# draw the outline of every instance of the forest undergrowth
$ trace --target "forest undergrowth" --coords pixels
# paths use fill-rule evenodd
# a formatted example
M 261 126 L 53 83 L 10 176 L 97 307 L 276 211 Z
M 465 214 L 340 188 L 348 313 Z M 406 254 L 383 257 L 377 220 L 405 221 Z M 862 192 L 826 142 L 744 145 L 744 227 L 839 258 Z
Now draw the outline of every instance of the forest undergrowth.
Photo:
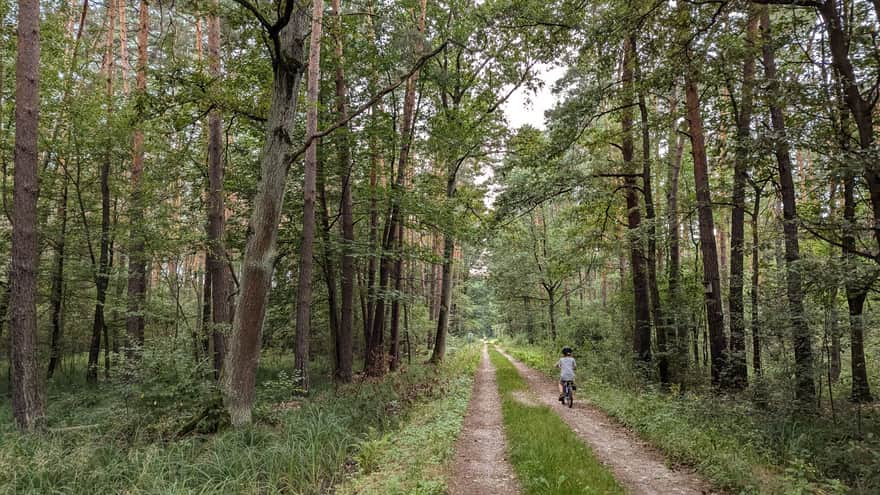
M 312 395 L 308 398 L 294 397 L 295 383 L 290 360 L 271 353 L 262 358 L 254 425 L 233 430 L 224 425 L 222 415 L 207 415 L 184 436 L 180 431 L 217 398 L 215 387 L 204 375 L 210 372 L 183 356 L 175 356 L 159 343 L 145 348 L 142 373 L 137 380 L 112 378 L 102 388 L 89 388 L 72 377 L 51 382 L 47 430 L 40 433 L 20 433 L 14 426 L 7 401 L 0 408 L 0 493 L 143 493 L 283 493 L 318 494 L 343 481 L 356 484 L 358 478 L 380 471 L 386 460 L 395 459 L 395 468 L 405 474 L 396 477 L 404 487 L 424 466 L 441 464 L 448 456 L 469 397 L 470 385 L 479 357 L 478 346 L 452 344 L 449 359 L 438 367 L 425 363 L 427 356 L 416 352 L 411 365 L 380 380 L 368 379 L 334 389 L 326 364 L 315 363 Z M 431 426 L 446 425 L 442 439 L 432 430 L 417 427 L 423 412 L 436 409 L 443 412 L 444 418 Z M 423 443 L 425 433 L 442 440 L 434 449 L 435 456 L 416 458 L 404 450 Z M 392 448 L 388 439 L 392 434 L 396 440 Z M 420 464 L 408 470 L 407 462 Z
M 690 465 L 717 486 L 735 493 L 794 495 L 805 494 L 874 494 L 880 492 L 880 473 L 875 469 L 880 463 L 880 411 L 874 406 L 859 406 L 839 399 L 834 417 L 826 407 L 815 415 L 800 414 L 793 403 L 781 401 L 756 401 L 749 395 L 718 396 L 701 389 L 661 391 L 656 385 L 636 385 L 637 380 L 625 378 L 633 372 L 620 373 L 595 351 L 579 352 L 575 349 L 579 365 L 578 378 L 579 394 L 662 451 L 670 464 Z M 520 341 L 507 341 L 502 344 L 515 358 L 549 375 L 559 373 L 553 366 L 558 357 L 557 345 L 550 343 L 530 345 Z M 841 390 L 839 397 L 847 397 Z

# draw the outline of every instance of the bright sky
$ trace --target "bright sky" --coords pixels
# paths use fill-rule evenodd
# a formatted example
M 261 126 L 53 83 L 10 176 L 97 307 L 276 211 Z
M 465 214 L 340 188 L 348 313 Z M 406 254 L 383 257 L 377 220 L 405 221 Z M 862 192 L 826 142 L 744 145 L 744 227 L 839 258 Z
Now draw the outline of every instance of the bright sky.
M 539 77 L 545 84 L 535 93 L 521 87 L 515 91 L 503 106 L 505 116 L 511 129 L 517 129 L 525 124 L 529 124 L 539 129 L 546 129 L 544 116 L 544 112 L 552 108 L 557 101 L 557 97 L 551 93 L 551 89 L 556 81 L 564 75 L 565 68 L 546 64 L 538 64 L 536 67 Z M 499 191 L 496 186 L 490 184 L 488 193 L 484 198 L 484 202 L 487 207 L 491 207 Z M 482 184 L 492 179 L 492 168 L 486 167 L 483 172 L 476 180 L 476 184 Z
M 525 124 L 529 124 L 539 129 L 545 129 L 544 112 L 554 106 L 557 100 L 556 96 L 552 94 L 551 89 L 554 83 L 563 76 L 565 71 L 563 67 L 539 63 L 536 67 L 540 78 L 544 83 L 543 87 L 539 89 L 535 94 L 523 88 L 518 89 L 510 98 L 503 107 L 506 117 L 511 128 L 516 129 Z

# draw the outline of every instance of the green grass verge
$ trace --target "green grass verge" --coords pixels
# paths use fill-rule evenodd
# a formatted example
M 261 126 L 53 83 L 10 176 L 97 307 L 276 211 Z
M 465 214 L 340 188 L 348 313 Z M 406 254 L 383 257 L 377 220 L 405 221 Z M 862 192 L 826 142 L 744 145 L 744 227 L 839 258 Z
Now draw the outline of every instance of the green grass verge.
M 451 366 L 468 371 L 449 381 L 447 391 L 435 400 L 423 402 L 413 408 L 404 424 L 392 433 L 375 432 L 359 444 L 356 459 L 360 470 L 358 474 L 335 489 L 336 495 L 439 495 L 447 493 L 447 465 L 453 456 L 455 441 L 459 435 L 472 390 L 473 378 L 479 359 L 479 347 L 468 345 L 466 352 L 458 352 L 451 358 L 458 361 Z
M 509 361 L 496 351 L 490 350 L 491 361 L 496 369 L 496 377 L 502 400 L 502 410 L 511 462 L 517 474 L 525 494 L 544 495 L 595 494 L 621 494 L 626 493 L 617 483 L 613 476 L 593 455 L 591 451 L 559 417 L 553 410 L 546 406 L 529 406 L 518 401 L 513 397 L 512 392 L 528 390 L 528 385 Z
M 287 379 L 267 379 L 258 392 L 257 423 L 242 429 L 227 429 L 213 435 L 197 434 L 178 439 L 131 433 L 131 424 L 149 419 L 138 415 L 145 409 L 135 408 L 119 395 L 120 390 L 108 383 L 95 388 L 52 389 L 48 406 L 49 432 L 23 435 L 13 426 L 8 403 L 0 404 L 0 493 L 37 494 L 119 493 L 134 494 L 257 494 L 294 493 L 303 495 L 328 493 L 331 487 L 358 472 L 354 461 L 366 458 L 364 447 L 373 437 L 389 435 L 410 419 L 412 409 L 441 399 L 458 386 L 462 374 L 472 374 L 477 360 L 477 346 L 465 346 L 449 353 L 447 362 L 440 366 L 415 364 L 403 372 L 390 374 L 380 381 L 369 380 L 334 390 L 328 389 L 309 400 L 293 403 L 279 396 L 273 387 L 290 390 Z M 280 376 L 281 370 L 263 370 L 267 378 Z M 423 355 L 413 360 L 422 363 Z
M 852 425 L 834 425 L 826 418 L 799 417 L 788 412 L 761 410 L 745 398 L 708 396 L 697 393 L 671 394 L 648 388 L 639 390 L 614 385 L 591 376 L 579 376 L 579 394 L 664 452 L 669 462 L 690 465 L 716 485 L 733 493 L 785 495 L 821 493 L 826 494 L 874 494 L 880 483 L 880 451 L 872 447 L 871 432 L 864 441 L 856 441 L 850 433 L 845 433 Z M 530 346 L 504 345 L 513 357 L 551 376 L 556 356 L 551 350 Z M 844 474 L 848 481 L 845 485 L 838 477 Z

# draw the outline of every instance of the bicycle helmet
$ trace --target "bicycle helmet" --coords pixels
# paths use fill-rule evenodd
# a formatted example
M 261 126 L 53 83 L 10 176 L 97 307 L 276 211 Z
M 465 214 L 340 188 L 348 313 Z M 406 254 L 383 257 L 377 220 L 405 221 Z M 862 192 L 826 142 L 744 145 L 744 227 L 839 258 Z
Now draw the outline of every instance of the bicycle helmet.
M 570 347 L 566 346 L 562 348 L 562 354 L 566 356 L 570 355 L 572 354 L 572 350 Z

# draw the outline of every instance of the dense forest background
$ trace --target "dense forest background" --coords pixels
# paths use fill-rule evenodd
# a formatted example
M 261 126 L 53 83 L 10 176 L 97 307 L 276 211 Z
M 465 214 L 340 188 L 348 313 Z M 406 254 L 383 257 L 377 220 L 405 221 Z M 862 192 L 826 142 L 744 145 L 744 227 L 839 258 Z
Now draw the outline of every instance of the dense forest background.
M 405 369 L 421 382 L 455 350 L 482 335 L 543 354 L 573 345 L 593 380 L 666 399 L 691 395 L 759 433 L 741 441 L 763 444 L 805 479 L 866 493 L 880 487 L 876 386 L 880 378 L 878 290 L 880 271 L 880 3 L 861 0 L 651 1 L 330 1 L 258 0 L 161 2 L 0 0 L 0 159 L 2 190 L 0 293 L 2 378 L 12 406 L 3 408 L 4 428 L 113 428 L 128 446 L 278 421 L 284 403 L 297 408 L 325 391 L 354 390 L 365 403 L 381 378 Z M 549 83 L 558 103 L 539 122 L 513 129 L 504 116 L 513 95 L 529 94 Z M 541 78 L 552 66 L 565 68 L 556 82 Z M 457 370 L 473 367 L 453 356 Z

